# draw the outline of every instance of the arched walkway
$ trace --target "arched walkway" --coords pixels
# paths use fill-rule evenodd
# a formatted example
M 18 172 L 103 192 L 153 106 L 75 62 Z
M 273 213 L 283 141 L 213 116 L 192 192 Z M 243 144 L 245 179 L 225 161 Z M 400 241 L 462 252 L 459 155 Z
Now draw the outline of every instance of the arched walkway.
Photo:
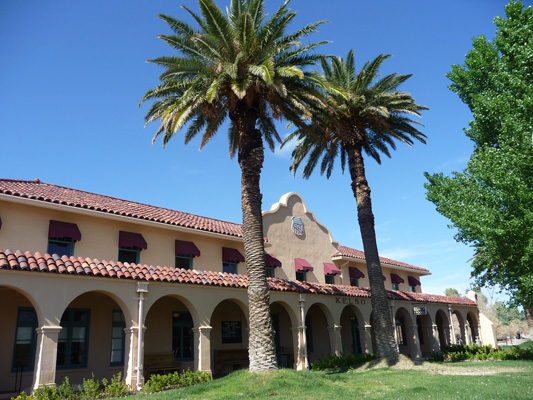
M 435 319 L 435 323 L 437 327 L 439 343 L 441 349 L 445 347 L 450 345 L 449 336 L 450 329 L 449 328 L 449 322 L 448 318 L 443 310 L 438 310 Z
M 365 351 L 365 326 L 363 317 L 360 311 L 354 305 L 349 305 L 344 308 L 341 314 L 340 325 L 341 323 L 342 347 L 343 353 L 347 353 L 359 355 L 363 354 Z
M 145 382 L 153 373 L 162 374 L 194 367 L 194 359 L 198 356 L 194 348 L 194 335 L 193 331 L 194 321 L 191 311 L 182 298 L 170 295 L 159 298 L 149 309 L 145 319 L 144 352 L 144 374 Z
M 420 358 L 420 351 L 418 337 L 418 327 L 413 324 L 413 320 L 408 311 L 405 308 L 401 307 L 397 309 L 395 316 L 395 335 L 400 353 L 413 358 Z
M 214 310 L 211 319 L 211 332 L 212 370 L 215 377 L 224 376 L 236 370 L 248 368 L 248 332 L 247 309 L 243 303 L 235 299 L 227 299 L 218 304 Z
M 429 356 L 432 351 L 435 351 L 432 344 L 433 337 L 432 328 L 432 322 L 430 317 L 427 313 L 426 315 L 420 315 L 416 316 L 416 325 L 420 347 L 421 352 L 423 357 Z
M 471 343 L 475 343 L 480 344 L 481 340 L 480 341 L 479 328 L 478 319 L 476 315 L 471 311 L 467 313 L 467 323 L 466 334 L 469 335 L 469 342 Z
M 452 324 L 454 336 L 454 344 L 467 344 L 467 341 L 465 331 L 465 327 L 464 320 L 460 313 L 456 310 L 451 312 L 452 318 Z
M 0 379 L 0 392 L 9 392 L 24 389 L 30 390 L 32 384 L 37 340 L 36 330 L 42 323 L 42 319 L 38 305 L 30 295 L 12 287 L 0 286 L 0 319 L 2 328 L 0 332 L 0 374 L 8 379 Z
M 86 370 L 94 371 L 95 379 L 101 380 L 103 378 L 110 380 L 112 376 L 118 373 L 123 373 L 127 355 L 126 335 L 124 330 L 126 326 L 126 319 L 124 311 L 110 293 L 91 291 L 80 295 L 70 302 L 63 312 L 60 321 L 61 330 L 59 331 L 57 343 L 56 376 L 56 383 L 61 384 L 67 375 L 72 384 L 82 384 L 84 378 L 90 377 Z
M 315 303 L 307 311 L 305 320 L 307 352 L 309 361 L 311 363 L 332 352 L 330 343 L 331 339 L 328 329 L 329 325 L 327 316 L 331 321 L 331 317 L 329 312 L 325 306 L 319 303 Z
M 275 302 L 270 305 L 271 313 L 274 331 L 275 331 L 275 340 L 277 361 L 280 368 L 294 368 L 295 355 L 297 358 L 297 340 L 295 340 L 296 334 L 293 335 L 292 327 L 297 327 L 297 322 L 296 317 L 287 305 L 281 302 Z

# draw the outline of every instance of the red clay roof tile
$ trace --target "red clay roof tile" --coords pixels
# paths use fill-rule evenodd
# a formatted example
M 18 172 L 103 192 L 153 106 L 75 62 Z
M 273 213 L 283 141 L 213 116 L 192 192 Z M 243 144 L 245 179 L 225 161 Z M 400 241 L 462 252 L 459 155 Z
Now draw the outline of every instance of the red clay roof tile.
M 52 272 L 53 268 L 60 275 L 66 273 L 63 264 L 67 266 L 67 273 L 73 273 L 84 276 L 99 276 L 109 279 L 134 279 L 152 281 L 163 281 L 202 285 L 225 286 L 247 289 L 248 281 L 247 276 L 243 275 L 206 271 L 175 269 L 159 266 L 155 267 L 144 264 L 132 264 L 94 259 L 84 259 L 64 256 L 55 258 L 51 255 L 27 252 L 23 254 L 17 251 L 18 257 L 9 250 L 0 250 L 0 270 L 6 269 L 15 270 L 29 270 L 28 265 L 37 264 L 37 260 L 43 259 L 47 262 L 39 262 L 40 268 L 32 271 Z M 276 278 L 268 278 L 270 289 L 274 291 L 287 291 L 301 293 L 310 293 L 339 296 L 362 297 L 370 297 L 370 292 L 368 288 L 295 281 Z M 398 300 L 466 305 L 476 306 L 475 302 L 467 298 L 461 297 L 453 297 L 387 290 L 388 298 L 394 300 Z M 103 273 L 108 270 L 108 275 Z
M 338 252 L 333 255 L 333 257 L 341 256 L 363 260 L 367 260 L 363 251 L 340 245 L 339 244 L 337 248 Z M 429 273 L 430 271 L 427 269 L 415 266 L 394 260 L 384 257 L 380 257 L 381 263 L 385 263 L 390 265 L 402 267 L 412 269 L 417 271 Z

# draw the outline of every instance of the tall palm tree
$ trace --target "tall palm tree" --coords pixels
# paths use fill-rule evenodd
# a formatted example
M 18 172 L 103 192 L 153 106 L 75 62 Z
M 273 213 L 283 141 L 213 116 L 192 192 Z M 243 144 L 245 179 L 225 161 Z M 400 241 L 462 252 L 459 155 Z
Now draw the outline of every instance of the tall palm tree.
M 269 290 L 265 272 L 264 243 L 261 208 L 260 175 L 264 158 L 263 138 L 273 151 L 275 140 L 282 142 L 274 126 L 274 119 L 285 118 L 300 127 L 302 116 L 309 115 L 309 104 L 319 101 L 311 73 L 303 70 L 310 65 L 315 65 L 321 56 L 310 51 L 325 42 L 302 44 L 300 40 L 316 30 L 323 21 L 308 25 L 293 33 L 287 33 L 288 26 L 296 14 L 289 9 L 287 0 L 268 20 L 264 8 L 264 0 L 232 0 L 226 14 L 216 6 L 213 0 L 199 0 L 200 15 L 183 6 L 197 23 L 197 28 L 166 15 L 159 15 L 173 30 L 173 35 L 159 35 L 161 39 L 177 50 L 178 55 L 161 57 L 150 61 L 165 68 L 160 78 L 160 84 L 146 93 L 139 104 L 150 99 L 155 99 L 145 117 L 147 124 L 160 119 L 161 124 L 152 140 L 163 134 L 163 146 L 180 130 L 186 126 L 185 143 L 189 142 L 202 131 L 200 149 L 214 136 L 225 120 L 229 119 L 229 153 L 232 158 L 237 152 L 242 174 L 242 190 L 243 238 L 249 285 L 248 290 L 250 327 L 249 334 L 250 371 L 267 371 L 277 368 L 274 338 L 269 306 Z
M 309 177 L 321 158 L 321 173 L 330 177 L 335 160 L 339 155 L 343 173 L 347 160 L 351 179 L 351 185 L 357 205 L 358 218 L 369 276 L 373 314 L 373 322 L 377 346 L 376 352 L 379 357 L 393 358 L 397 354 L 392 321 L 383 280 L 376 239 L 369 184 L 366 179 L 363 152 L 380 163 L 380 153 L 390 157 L 390 149 L 395 149 L 395 139 L 412 146 L 413 138 L 425 144 L 425 136 L 415 126 L 418 122 L 408 119 L 410 115 L 420 116 L 420 111 L 428 108 L 416 103 L 410 94 L 398 90 L 398 86 L 412 76 L 393 74 L 378 79 L 380 65 L 391 55 L 380 55 L 371 62 L 367 62 L 356 74 L 353 51 L 349 51 L 345 61 L 340 57 L 331 58 L 331 62 L 321 60 L 323 76 L 330 86 L 324 86 L 328 107 L 315 110 L 313 117 L 307 129 L 300 129 L 289 135 L 285 142 L 295 139 L 300 140 L 292 153 L 293 163 L 290 168 L 295 173 L 302 162 L 307 158 L 303 173 L 304 178 Z

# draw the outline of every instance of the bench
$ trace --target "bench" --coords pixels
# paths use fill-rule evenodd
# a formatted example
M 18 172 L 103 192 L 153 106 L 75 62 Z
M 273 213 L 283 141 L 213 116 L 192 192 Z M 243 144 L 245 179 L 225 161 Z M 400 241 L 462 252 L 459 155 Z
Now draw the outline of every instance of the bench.
M 234 349 L 230 350 L 214 350 L 214 375 L 218 377 L 226 375 L 234 371 L 241 369 L 245 369 L 249 367 L 248 349 Z
M 181 370 L 181 362 L 177 361 L 174 361 L 173 352 L 165 352 L 163 353 L 149 353 L 144 355 L 144 370 L 145 382 L 149 379 L 151 375 L 156 374 L 162 374 L 160 375 L 169 374 Z

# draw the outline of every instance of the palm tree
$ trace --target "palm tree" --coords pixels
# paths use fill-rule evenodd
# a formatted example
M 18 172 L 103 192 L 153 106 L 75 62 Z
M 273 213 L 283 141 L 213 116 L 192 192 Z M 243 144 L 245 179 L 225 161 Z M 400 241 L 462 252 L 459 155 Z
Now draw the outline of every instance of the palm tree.
M 150 61 L 164 68 L 159 85 L 147 92 L 139 104 L 150 99 L 155 99 L 145 117 L 146 124 L 160 119 L 161 124 L 152 140 L 163 134 L 163 146 L 179 131 L 186 126 L 185 144 L 202 132 L 200 149 L 214 136 L 225 120 L 229 117 L 229 153 L 232 158 L 237 152 L 242 174 L 242 188 L 243 238 L 249 285 L 248 290 L 250 327 L 249 336 L 250 371 L 267 371 L 277 368 L 274 338 L 269 306 L 269 290 L 265 272 L 264 243 L 261 208 L 260 175 L 264 158 L 263 138 L 273 151 L 275 140 L 282 142 L 274 126 L 274 119 L 285 118 L 298 126 L 302 125 L 302 116 L 309 116 L 309 105 L 320 101 L 310 72 L 303 71 L 308 65 L 315 65 L 321 56 L 310 51 L 325 42 L 302 44 L 300 40 L 316 30 L 323 21 L 310 24 L 291 34 L 286 33 L 289 24 L 296 14 L 289 9 L 287 0 L 268 20 L 264 8 L 264 0 L 232 0 L 226 14 L 216 6 L 213 0 L 199 0 L 200 14 L 196 14 L 186 7 L 182 6 L 195 20 L 199 28 L 194 28 L 185 22 L 166 15 L 159 15 L 173 30 L 173 35 L 159 35 L 161 39 L 177 50 L 178 55 L 161 57 Z
M 287 137 L 285 143 L 293 139 L 300 140 L 292 153 L 293 163 L 290 168 L 295 173 L 302 162 L 307 158 L 306 164 L 303 170 L 303 177 L 308 178 L 321 158 L 321 175 L 325 172 L 329 179 L 336 159 L 339 155 L 343 173 L 347 160 L 351 179 L 351 185 L 357 205 L 358 218 L 369 276 L 371 293 L 371 298 L 377 347 L 376 352 L 379 357 L 394 358 L 398 352 L 395 341 L 391 315 L 384 286 L 376 239 L 369 185 L 366 178 L 363 151 L 380 163 L 380 152 L 390 157 L 390 149 L 395 149 L 395 139 L 403 142 L 410 146 L 415 139 L 425 144 L 425 136 L 414 125 L 419 123 L 409 119 L 410 114 L 420 116 L 420 111 L 428 109 L 414 102 L 411 94 L 399 91 L 397 87 L 412 75 L 391 74 L 379 79 L 378 71 L 382 63 L 390 55 L 380 55 L 371 62 L 367 62 L 356 74 L 353 51 L 349 51 L 345 61 L 340 57 L 331 58 L 331 62 L 322 59 L 323 78 L 330 84 L 323 87 L 328 107 L 314 110 L 311 122 L 306 129 L 299 129 Z

